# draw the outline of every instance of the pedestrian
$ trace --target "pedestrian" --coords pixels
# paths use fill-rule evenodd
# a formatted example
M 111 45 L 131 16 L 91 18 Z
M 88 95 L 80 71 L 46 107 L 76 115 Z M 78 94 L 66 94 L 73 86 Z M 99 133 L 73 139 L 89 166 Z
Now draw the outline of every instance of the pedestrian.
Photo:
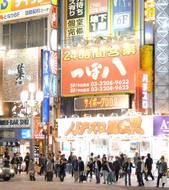
M 73 159 L 72 163 L 73 173 L 74 178 L 75 182 L 77 182 L 79 178 L 79 171 L 78 164 L 78 160 L 76 156 L 74 156 Z
M 81 157 L 78 157 L 78 162 L 79 176 L 79 183 L 82 183 L 84 180 L 84 163 Z
M 136 174 L 137 178 L 138 186 L 144 186 L 144 184 L 142 174 L 142 162 L 140 157 L 137 157 L 137 161 L 136 170 Z
M 107 159 L 108 158 L 104 157 L 102 159 L 102 168 L 103 180 L 104 180 L 103 184 L 106 184 L 109 170 L 108 169 L 108 164 Z
M 119 172 L 121 168 L 119 159 L 116 155 L 115 160 L 113 163 L 113 167 L 115 172 L 115 180 L 117 183 L 119 176 Z
M 129 159 L 128 157 L 127 162 L 124 163 L 123 167 L 125 179 L 125 185 L 126 187 L 128 183 L 130 187 L 131 185 L 131 178 L 132 168 L 134 168 L 133 164 L 132 163 L 130 157 Z
M 30 181 L 35 181 L 36 180 L 35 175 L 35 164 L 33 159 L 31 158 L 29 162 L 28 169 L 28 170 Z
M 68 165 L 67 163 L 68 169 L 68 173 L 72 175 L 73 178 L 73 171 L 72 166 L 73 156 L 73 152 L 70 152 L 70 154 L 68 158 Z
M 63 182 L 66 175 L 66 171 L 65 173 L 67 161 L 64 154 L 62 155 L 61 156 L 60 162 L 59 173 L 60 181 Z
M 53 180 L 53 163 L 51 155 L 49 154 L 47 159 L 46 166 L 46 173 L 45 171 L 46 175 L 46 180 L 49 182 Z
M 99 184 L 100 182 L 100 176 L 101 166 L 102 168 L 101 161 L 97 158 L 99 157 L 95 157 L 95 160 L 93 166 L 94 164 L 94 171 L 96 178 L 96 184 Z
M 162 187 L 164 187 L 166 182 L 167 176 L 167 161 L 166 163 L 165 159 L 163 155 L 160 159 L 160 160 L 157 166 L 158 172 L 157 183 L 156 187 L 160 187 L 159 186 L 160 179 L 162 179 Z
M 55 158 L 54 166 L 55 176 L 58 177 L 59 177 L 59 171 L 60 163 L 60 159 L 59 155 L 56 155 L 56 160 Z
M 152 175 L 152 171 L 153 159 L 152 159 L 150 154 L 148 152 L 147 157 L 145 163 L 145 167 L 147 171 L 146 170 L 145 176 L 145 180 L 148 181 L 148 177 L 149 175 L 152 179 L 153 180 L 154 180 L 154 176 Z
M 86 173 L 87 177 L 87 179 L 89 174 L 90 176 L 90 183 L 92 181 L 93 167 L 94 167 L 93 163 L 94 163 L 92 158 L 90 158 L 87 164 L 87 168 L 86 166 L 87 170 L 86 168 L 87 172 L 87 175 Z
M 27 152 L 25 157 L 24 160 L 26 167 L 25 166 L 25 171 L 28 175 L 28 170 L 30 159 L 30 154 Z

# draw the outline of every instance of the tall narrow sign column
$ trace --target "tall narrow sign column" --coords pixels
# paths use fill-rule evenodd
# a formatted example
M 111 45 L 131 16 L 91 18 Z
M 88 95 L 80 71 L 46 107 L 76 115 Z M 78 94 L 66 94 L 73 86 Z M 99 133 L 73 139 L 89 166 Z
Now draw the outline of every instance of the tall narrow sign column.
M 169 17 L 168 13 L 169 11 L 169 0 L 156 0 L 156 17 L 155 46 L 155 78 L 154 101 L 155 105 L 154 109 L 155 113 L 164 113 L 169 112 L 169 87 L 168 89 L 169 83 L 169 61 L 168 63 L 169 57 L 169 53 L 168 55 L 169 49 L 169 33 L 168 29 L 169 25 L 168 21 Z

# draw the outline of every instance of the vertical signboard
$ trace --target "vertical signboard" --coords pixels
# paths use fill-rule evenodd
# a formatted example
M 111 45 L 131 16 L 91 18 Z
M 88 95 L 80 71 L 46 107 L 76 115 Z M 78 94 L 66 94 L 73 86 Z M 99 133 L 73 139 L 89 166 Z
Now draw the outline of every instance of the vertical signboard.
M 124 31 L 131 30 L 133 26 L 133 0 L 113 0 L 113 11 L 112 9 L 113 14 L 112 17 L 113 15 L 112 21 L 113 19 L 113 31 Z
M 148 75 L 144 72 L 141 70 L 137 72 L 136 77 L 136 110 L 139 112 L 146 112 L 148 108 Z
M 97 35 L 101 34 L 102 35 L 108 31 L 108 0 L 104 0 L 100 1 L 96 0 L 89 0 L 89 28 L 90 34 Z
M 157 0 L 156 3 L 156 17 L 155 22 L 156 20 L 155 27 L 155 68 L 155 80 L 154 91 L 155 113 L 164 113 L 169 112 L 169 89 L 168 91 L 169 83 L 168 77 L 169 75 L 169 53 L 168 55 L 169 49 L 169 45 L 168 41 L 169 37 L 169 31 L 167 25 L 169 18 L 169 0 L 161 1 L 162 0 Z
M 65 22 L 66 38 L 64 39 L 71 39 L 75 37 L 79 37 L 80 35 L 82 38 L 85 33 L 85 0 L 66 0 L 66 7 L 65 5 L 66 11 L 66 18 Z
M 42 63 L 43 67 L 42 65 L 43 71 L 42 70 L 43 82 L 43 95 L 44 93 L 43 106 L 42 121 L 43 123 L 47 123 L 49 122 L 50 108 L 49 110 L 50 106 L 50 71 L 49 67 L 50 55 L 50 51 L 46 50 L 42 50 Z

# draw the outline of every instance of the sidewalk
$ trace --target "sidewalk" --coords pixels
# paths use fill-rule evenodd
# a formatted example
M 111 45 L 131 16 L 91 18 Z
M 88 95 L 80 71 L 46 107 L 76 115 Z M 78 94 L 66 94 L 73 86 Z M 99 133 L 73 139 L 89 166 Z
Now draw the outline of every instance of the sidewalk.
M 106 187 L 107 186 L 120 187 L 124 187 L 126 188 L 124 184 L 124 178 L 119 178 L 119 181 L 116 183 L 111 184 L 113 185 L 106 185 L 108 184 L 103 185 L 103 179 L 101 179 L 101 185 Z M 154 181 L 150 180 L 148 181 L 144 181 L 145 185 L 144 187 L 140 187 L 142 188 L 146 187 L 152 189 L 150 188 L 155 188 L 156 186 L 156 182 L 157 178 L 156 177 Z M 129 189 L 135 189 L 137 187 L 138 189 L 138 185 L 137 180 L 135 175 L 132 175 L 131 180 L 131 185 L 133 186 L 129 187 L 127 188 Z M 74 180 L 75 179 L 70 176 L 72 175 L 66 174 L 66 175 L 65 179 L 64 184 L 70 185 L 68 184 L 75 184 Z M 29 181 L 29 177 L 24 173 L 20 174 L 22 175 L 17 175 L 14 180 L 27 181 Z M 40 182 L 40 181 L 44 182 L 45 180 L 44 181 L 44 176 L 39 176 L 41 175 L 36 174 L 36 181 Z M 84 184 L 95 185 L 96 185 L 95 182 L 95 177 L 94 174 L 91 182 L 89 182 L 89 179 L 86 183 L 85 181 Z M 59 178 L 56 178 L 54 174 L 53 182 L 60 183 L 60 182 Z M 165 186 L 165 188 L 169 188 L 169 180 L 168 178 L 168 182 Z M 161 188 L 161 183 L 160 186 Z M 99 186 L 98 184 L 97 186 Z

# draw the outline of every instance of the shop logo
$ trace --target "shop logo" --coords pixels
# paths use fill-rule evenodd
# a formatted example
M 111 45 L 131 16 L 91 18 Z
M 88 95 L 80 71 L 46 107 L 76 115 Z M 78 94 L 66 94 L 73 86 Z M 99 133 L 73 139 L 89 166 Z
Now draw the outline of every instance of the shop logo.
M 161 125 L 160 128 L 163 132 L 169 132 L 169 121 L 163 120 Z
M 143 74 L 142 83 L 143 83 L 142 86 L 143 84 L 142 89 L 142 95 L 143 93 L 142 100 L 142 107 L 143 109 L 147 109 L 148 107 L 148 75 L 147 74 Z

